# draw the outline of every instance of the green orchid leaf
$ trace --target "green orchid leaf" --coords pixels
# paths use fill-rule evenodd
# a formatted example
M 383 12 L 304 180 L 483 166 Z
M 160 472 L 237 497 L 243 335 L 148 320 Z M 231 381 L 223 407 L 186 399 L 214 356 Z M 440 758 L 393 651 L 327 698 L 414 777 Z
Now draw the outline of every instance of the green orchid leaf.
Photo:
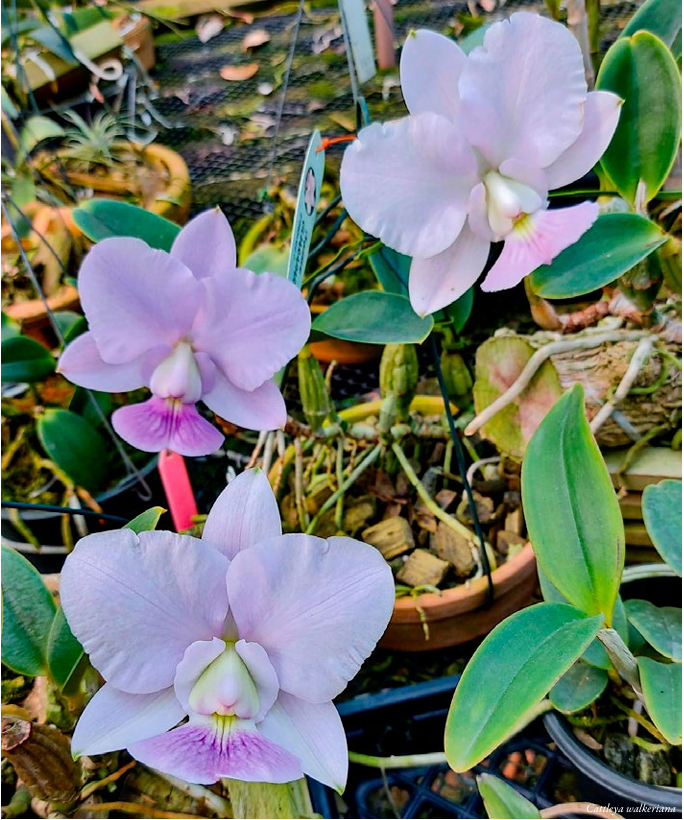
M 520 794 L 511 786 L 500 778 L 487 774 L 482 774 L 477 777 L 478 788 L 489 818 L 497 818 L 501 820 L 520 820 L 542 818 L 539 810 L 529 801 Z
M 350 341 L 377 344 L 406 343 L 419 343 L 425 340 L 433 327 L 433 320 L 431 316 L 421 317 L 414 312 L 408 299 L 399 295 L 382 291 L 364 291 L 345 298 L 333 304 L 315 319 L 311 329 L 332 337 Z
M 47 348 L 33 339 L 22 336 L 14 336 L 2 341 L 0 349 L 2 364 L 0 371 L 0 377 L 3 383 L 35 382 L 43 379 L 55 371 L 55 360 Z
M 155 506 L 145 511 L 127 523 L 124 527 L 132 530 L 137 534 L 144 531 L 149 531 L 155 529 L 161 517 L 167 510 L 159 506 Z
M 632 205 L 639 198 L 642 204 L 648 203 L 659 191 L 674 162 L 679 144 L 681 124 L 681 77 L 674 57 L 666 45 L 649 31 L 641 31 L 631 36 L 618 39 L 605 56 L 597 77 L 596 89 L 615 92 L 624 100 L 618 125 L 612 140 L 601 160 L 601 166 L 620 194 Z M 637 196 L 637 191 L 642 184 L 645 190 Z
M 95 197 L 76 208 L 73 213 L 74 222 L 89 239 L 96 242 L 109 237 L 132 237 L 144 240 L 150 247 L 168 252 L 181 229 L 176 224 L 160 216 L 132 204 Z
M 63 127 L 53 120 L 45 116 L 38 115 L 29 117 L 21 131 L 19 137 L 19 141 L 20 147 L 15 162 L 18 167 L 32 151 L 42 142 L 48 139 L 60 138 L 65 136 L 65 132 Z
M 658 729 L 669 742 L 675 745 L 682 745 L 682 663 L 665 664 L 646 657 L 638 657 L 637 661 L 645 704 L 649 715 Z
M 99 427 L 102 423 L 102 418 L 95 408 L 93 404 L 92 398 L 94 398 L 100 410 L 106 418 L 110 415 L 112 408 L 112 395 L 108 393 L 77 387 L 69 404 L 69 410 L 81 416 L 89 422 L 95 427 Z
M 48 640 L 47 655 L 50 674 L 61 690 L 67 687 L 80 665 L 84 654 L 83 648 L 73 635 L 60 606 L 55 614 Z
M 528 444 L 522 468 L 522 495 L 529 535 L 538 563 L 553 585 L 573 605 L 589 614 L 604 613 L 611 622 L 624 564 L 625 540 L 622 516 L 607 468 L 585 418 L 582 386 L 578 384 L 562 396 L 542 421 Z
M 675 607 L 657 607 L 648 601 L 635 599 L 626 601 L 625 608 L 629 621 L 650 645 L 661 654 L 676 661 L 682 661 L 682 609 Z
M 549 698 L 556 709 L 566 714 L 570 714 L 582 710 L 595 701 L 605 689 L 608 682 L 608 675 L 605 670 L 585 662 L 580 659 L 565 673 L 550 691 Z
M 2 662 L 17 673 L 31 676 L 46 675 L 48 671 L 48 638 L 55 614 L 55 603 L 37 570 L 22 556 L 14 550 L 2 545 L 2 603 L 3 607 Z
M 562 252 L 548 265 L 542 265 L 531 274 L 530 282 L 535 293 L 545 298 L 572 298 L 589 293 L 608 284 L 625 273 L 667 241 L 667 235 L 652 221 L 636 214 L 614 213 L 599 216 L 594 224 L 578 241 Z
M 637 10 L 623 31 L 619 38 L 630 37 L 640 31 L 649 31 L 661 40 L 671 49 L 681 35 L 682 23 L 682 5 L 680 0 L 647 0 L 644 4 Z
M 77 486 L 82 487 L 91 492 L 102 490 L 107 482 L 109 471 L 109 453 L 112 447 L 85 418 L 69 410 L 49 408 L 37 419 L 37 431 L 39 439 L 48 456 Z
M 368 258 L 374 273 L 380 285 L 385 292 L 393 293 L 403 296 L 408 296 L 408 282 L 411 258 L 383 245 L 377 250 L 370 254 Z
M 646 487 L 643 492 L 642 503 L 643 519 L 648 533 L 656 549 L 665 562 L 669 564 L 681 578 L 682 574 L 682 482 L 668 479 Z
M 271 245 L 263 245 L 253 250 L 240 266 L 256 273 L 270 272 L 286 278 L 289 258 L 289 248 L 278 248 Z
M 474 301 L 474 288 L 469 288 L 460 298 L 443 310 L 450 321 L 454 333 L 458 335 L 464 328 L 472 312 Z
M 1 340 L 3 342 L 11 338 L 17 337 L 21 335 L 21 329 L 20 325 L 3 311 L 2 313 Z
M 506 739 L 525 725 L 538 713 L 540 702 L 559 679 L 588 647 L 604 623 L 603 615 L 590 616 L 567 604 L 539 603 L 512 615 L 494 629 L 477 649 L 458 683 L 447 719 L 445 745 L 449 765 L 456 771 L 465 771 L 479 762 Z

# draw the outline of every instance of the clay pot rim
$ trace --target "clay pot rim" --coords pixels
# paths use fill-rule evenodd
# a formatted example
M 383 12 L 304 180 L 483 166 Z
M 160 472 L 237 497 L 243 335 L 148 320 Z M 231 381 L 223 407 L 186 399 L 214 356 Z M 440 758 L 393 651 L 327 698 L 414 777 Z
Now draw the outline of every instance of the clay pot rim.
M 465 612 L 480 606 L 487 592 L 488 584 L 486 576 L 481 576 L 468 585 L 464 584 L 445 590 L 441 594 L 425 593 L 415 598 L 410 597 L 397 599 L 394 605 L 394 615 L 401 614 L 407 620 L 406 616 L 410 614 L 415 615 L 410 620 L 420 620 L 419 606 L 428 618 L 437 619 L 450 616 L 453 610 Z M 528 541 L 521 551 L 513 558 L 493 571 L 492 576 L 496 597 L 498 588 L 503 591 L 523 570 L 536 561 L 532 546 Z M 462 606 L 471 599 L 474 603 L 472 607 Z

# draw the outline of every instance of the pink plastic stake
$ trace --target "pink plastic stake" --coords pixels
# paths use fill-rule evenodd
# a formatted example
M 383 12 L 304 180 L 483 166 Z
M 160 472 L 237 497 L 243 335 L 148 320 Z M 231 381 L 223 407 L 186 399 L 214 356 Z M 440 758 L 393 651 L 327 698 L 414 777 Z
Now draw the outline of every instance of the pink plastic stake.
M 158 469 L 167 499 L 174 526 L 177 532 L 193 526 L 192 517 L 197 515 L 197 508 L 191 484 L 183 456 L 170 450 L 163 450 L 159 456 Z

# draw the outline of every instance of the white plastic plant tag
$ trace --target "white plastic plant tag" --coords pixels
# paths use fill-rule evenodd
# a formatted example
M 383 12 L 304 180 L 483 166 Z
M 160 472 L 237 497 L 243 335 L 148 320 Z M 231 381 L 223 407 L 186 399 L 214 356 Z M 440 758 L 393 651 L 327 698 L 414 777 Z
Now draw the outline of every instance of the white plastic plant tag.
M 362 84 L 376 75 L 376 67 L 367 14 L 364 0 L 338 0 L 347 47 L 351 50 L 352 59 L 358 83 Z
M 292 241 L 288 263 L 287 278 L 299 288 L 301 288 L 307 263 L 311 240 L 317 216 L 317 210 L 324 173 L 325 157 L 320 133 L 316 130 L 312 134 L 304 161 L 298 192 L 292 232 Z

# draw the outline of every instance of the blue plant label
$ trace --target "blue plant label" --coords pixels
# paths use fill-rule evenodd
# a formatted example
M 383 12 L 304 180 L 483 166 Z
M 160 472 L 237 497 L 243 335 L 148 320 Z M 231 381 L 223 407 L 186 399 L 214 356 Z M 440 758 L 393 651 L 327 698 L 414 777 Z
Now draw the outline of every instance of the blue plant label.
M 360 85 L 376 75 L 376 67 L 367 14 L 364 0 L 338 0 L 342 23 L 348 48 L 350 48 L 357 81 Z
M 312 134 L 304 161 L 299 187 L 292 231 L 292 241 L 288 263 L 287 278 L 301 289 L 307 263 L 311 240 L 317 216 L 317 210 L 324 173 L 325 157 L 320 133 L 316 130 Z

